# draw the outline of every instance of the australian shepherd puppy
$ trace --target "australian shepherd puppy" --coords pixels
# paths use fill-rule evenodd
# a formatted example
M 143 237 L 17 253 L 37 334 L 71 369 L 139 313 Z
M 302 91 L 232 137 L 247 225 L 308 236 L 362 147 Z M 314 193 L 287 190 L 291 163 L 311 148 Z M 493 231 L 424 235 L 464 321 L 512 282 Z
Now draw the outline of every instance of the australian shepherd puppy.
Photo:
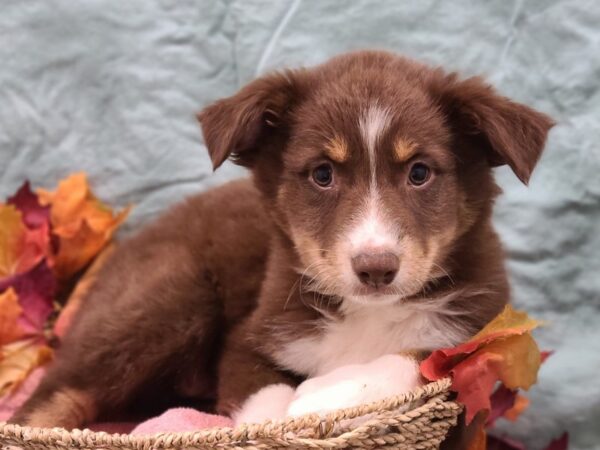
M 187 398 L 243 422 L 345 406 L 414 387 L 419 381 L 417 360 L 421 354 L 467 340 L 503 309 L 510 296 L 503 251 L 491 222 L 492 205 L 499 190 L 493 178 L 492 167 L 507 164 L 521 181 L 527 184 L 553 123 L 546 115 L 501 96 L 479 78 L 464 79 L 386 52 L 361 52 L 342 55 L 316 67 L 270 74 L 251 82 L 237 94 L 210 105 L 198 116 L 215 170 L 228 158 L 251 170 L 252 178 L 233 182 L 186 200 L 134 237 L 122 243 L 102 269 L 98 281 L 90 291 L 43 382 L 12 420 L 26 425 L 76 427 L 148 400 Z M 385 373 L 394 375 L 383 390 L 380 385 L 361 393 L 330 390 L 337 380 L 352 378 L 361 387 Z M 312 378 L 297 391 L 293 388 L 307 378 Z

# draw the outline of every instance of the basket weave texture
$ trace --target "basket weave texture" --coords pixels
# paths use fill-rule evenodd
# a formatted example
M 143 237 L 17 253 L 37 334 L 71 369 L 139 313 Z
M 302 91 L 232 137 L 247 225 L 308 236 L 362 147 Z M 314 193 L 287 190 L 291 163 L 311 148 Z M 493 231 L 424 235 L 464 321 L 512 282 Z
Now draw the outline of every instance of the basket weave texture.
M 270 449 L 419 449 L 437 449 L 446 436 L 450 428 L 455 425 L 463 406 L 449 399 L 450 379 L 442 379 L 416 389 L 412 392 L 356 407 L 338 410 L 323 416 L 314 414 L 286 420 L 244 425 L 234 428 L 214 428 L 192 432 L 164 433 L 148 435 L 111 434 L 84 429 L 68 431 L 61 428 L 36 428 L 0 423 L 0 443 L 3 447 L 14 446 L 26 449 L 52 450 L 77 449 L 134 450 L 224 449 L 247 450 Z M 352 422 L 359 425 L 353 427 Z

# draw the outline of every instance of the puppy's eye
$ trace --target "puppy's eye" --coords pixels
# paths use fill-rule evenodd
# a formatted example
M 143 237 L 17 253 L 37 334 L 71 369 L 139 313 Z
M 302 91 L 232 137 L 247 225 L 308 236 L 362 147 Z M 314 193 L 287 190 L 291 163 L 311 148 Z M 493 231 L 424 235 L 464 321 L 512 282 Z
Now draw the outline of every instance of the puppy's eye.
M 318 186 L 323 187 L 328 187 L 332 184 L 333 180 L 333 167 L 329 164 L 325 163 L 316 167 L 312 172 L 312 179 Z
M 431 170 L 428 166 L 423 163 L 417 162 L 411 166 L 408 178 L 409 183 L 414 186 L 421 186 L 425 184 L 430 179 L 431 175 Z

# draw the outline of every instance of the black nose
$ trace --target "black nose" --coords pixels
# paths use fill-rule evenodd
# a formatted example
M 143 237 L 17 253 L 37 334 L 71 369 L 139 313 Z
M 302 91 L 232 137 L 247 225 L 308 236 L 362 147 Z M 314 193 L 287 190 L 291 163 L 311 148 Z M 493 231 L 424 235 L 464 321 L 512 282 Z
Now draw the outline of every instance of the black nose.
M 388 285 L 392 282 L 398 272 L 400 263 L 399 259 L 394 253 L 388 252 L 382 252 L 380 253 L 362 253 L 352 258 L 352 267 L 361 282 L 366 285 L 377 288 L 381 286 Z

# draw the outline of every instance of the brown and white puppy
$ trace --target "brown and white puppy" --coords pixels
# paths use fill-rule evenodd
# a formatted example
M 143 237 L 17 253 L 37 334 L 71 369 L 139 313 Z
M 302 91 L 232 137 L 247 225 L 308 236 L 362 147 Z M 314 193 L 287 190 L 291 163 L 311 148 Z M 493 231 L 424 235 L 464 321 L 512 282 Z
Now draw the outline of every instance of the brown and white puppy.
M 551 121 L 547 116 L 500 96 L 479 78 L 464 79 L 382 51 L 345 54 L 317 67 L 267 75 L 252 82 L 235 95 L 209 106 L 198 116 L 215 169 L 228 158 L 252 170 L 253 181 L 239 180 L 186 201 L 135 237 L 121 245 L 89 295 L 45 380 L 12 421 L 33 425 L 74 427 L 145 400 L 179 395 L 215 401 L 218 413 L 233 414 L 260 388 L 281 384 L 295 386 L 306 377 L 318 377 L 347 365 L 368 363 L 388 354 L 428 351 L 459 343 L 476 332 L 501 310 L 510 297 L 502 249 L 491 223 L 492 202 L 499 191 L 492 177 L 492 167 L 507 163 L 525 184 L 542 152 Z M 250 401 L 242 411 L 245 420 L 258 419 L 265 411 L 253 413 Z

